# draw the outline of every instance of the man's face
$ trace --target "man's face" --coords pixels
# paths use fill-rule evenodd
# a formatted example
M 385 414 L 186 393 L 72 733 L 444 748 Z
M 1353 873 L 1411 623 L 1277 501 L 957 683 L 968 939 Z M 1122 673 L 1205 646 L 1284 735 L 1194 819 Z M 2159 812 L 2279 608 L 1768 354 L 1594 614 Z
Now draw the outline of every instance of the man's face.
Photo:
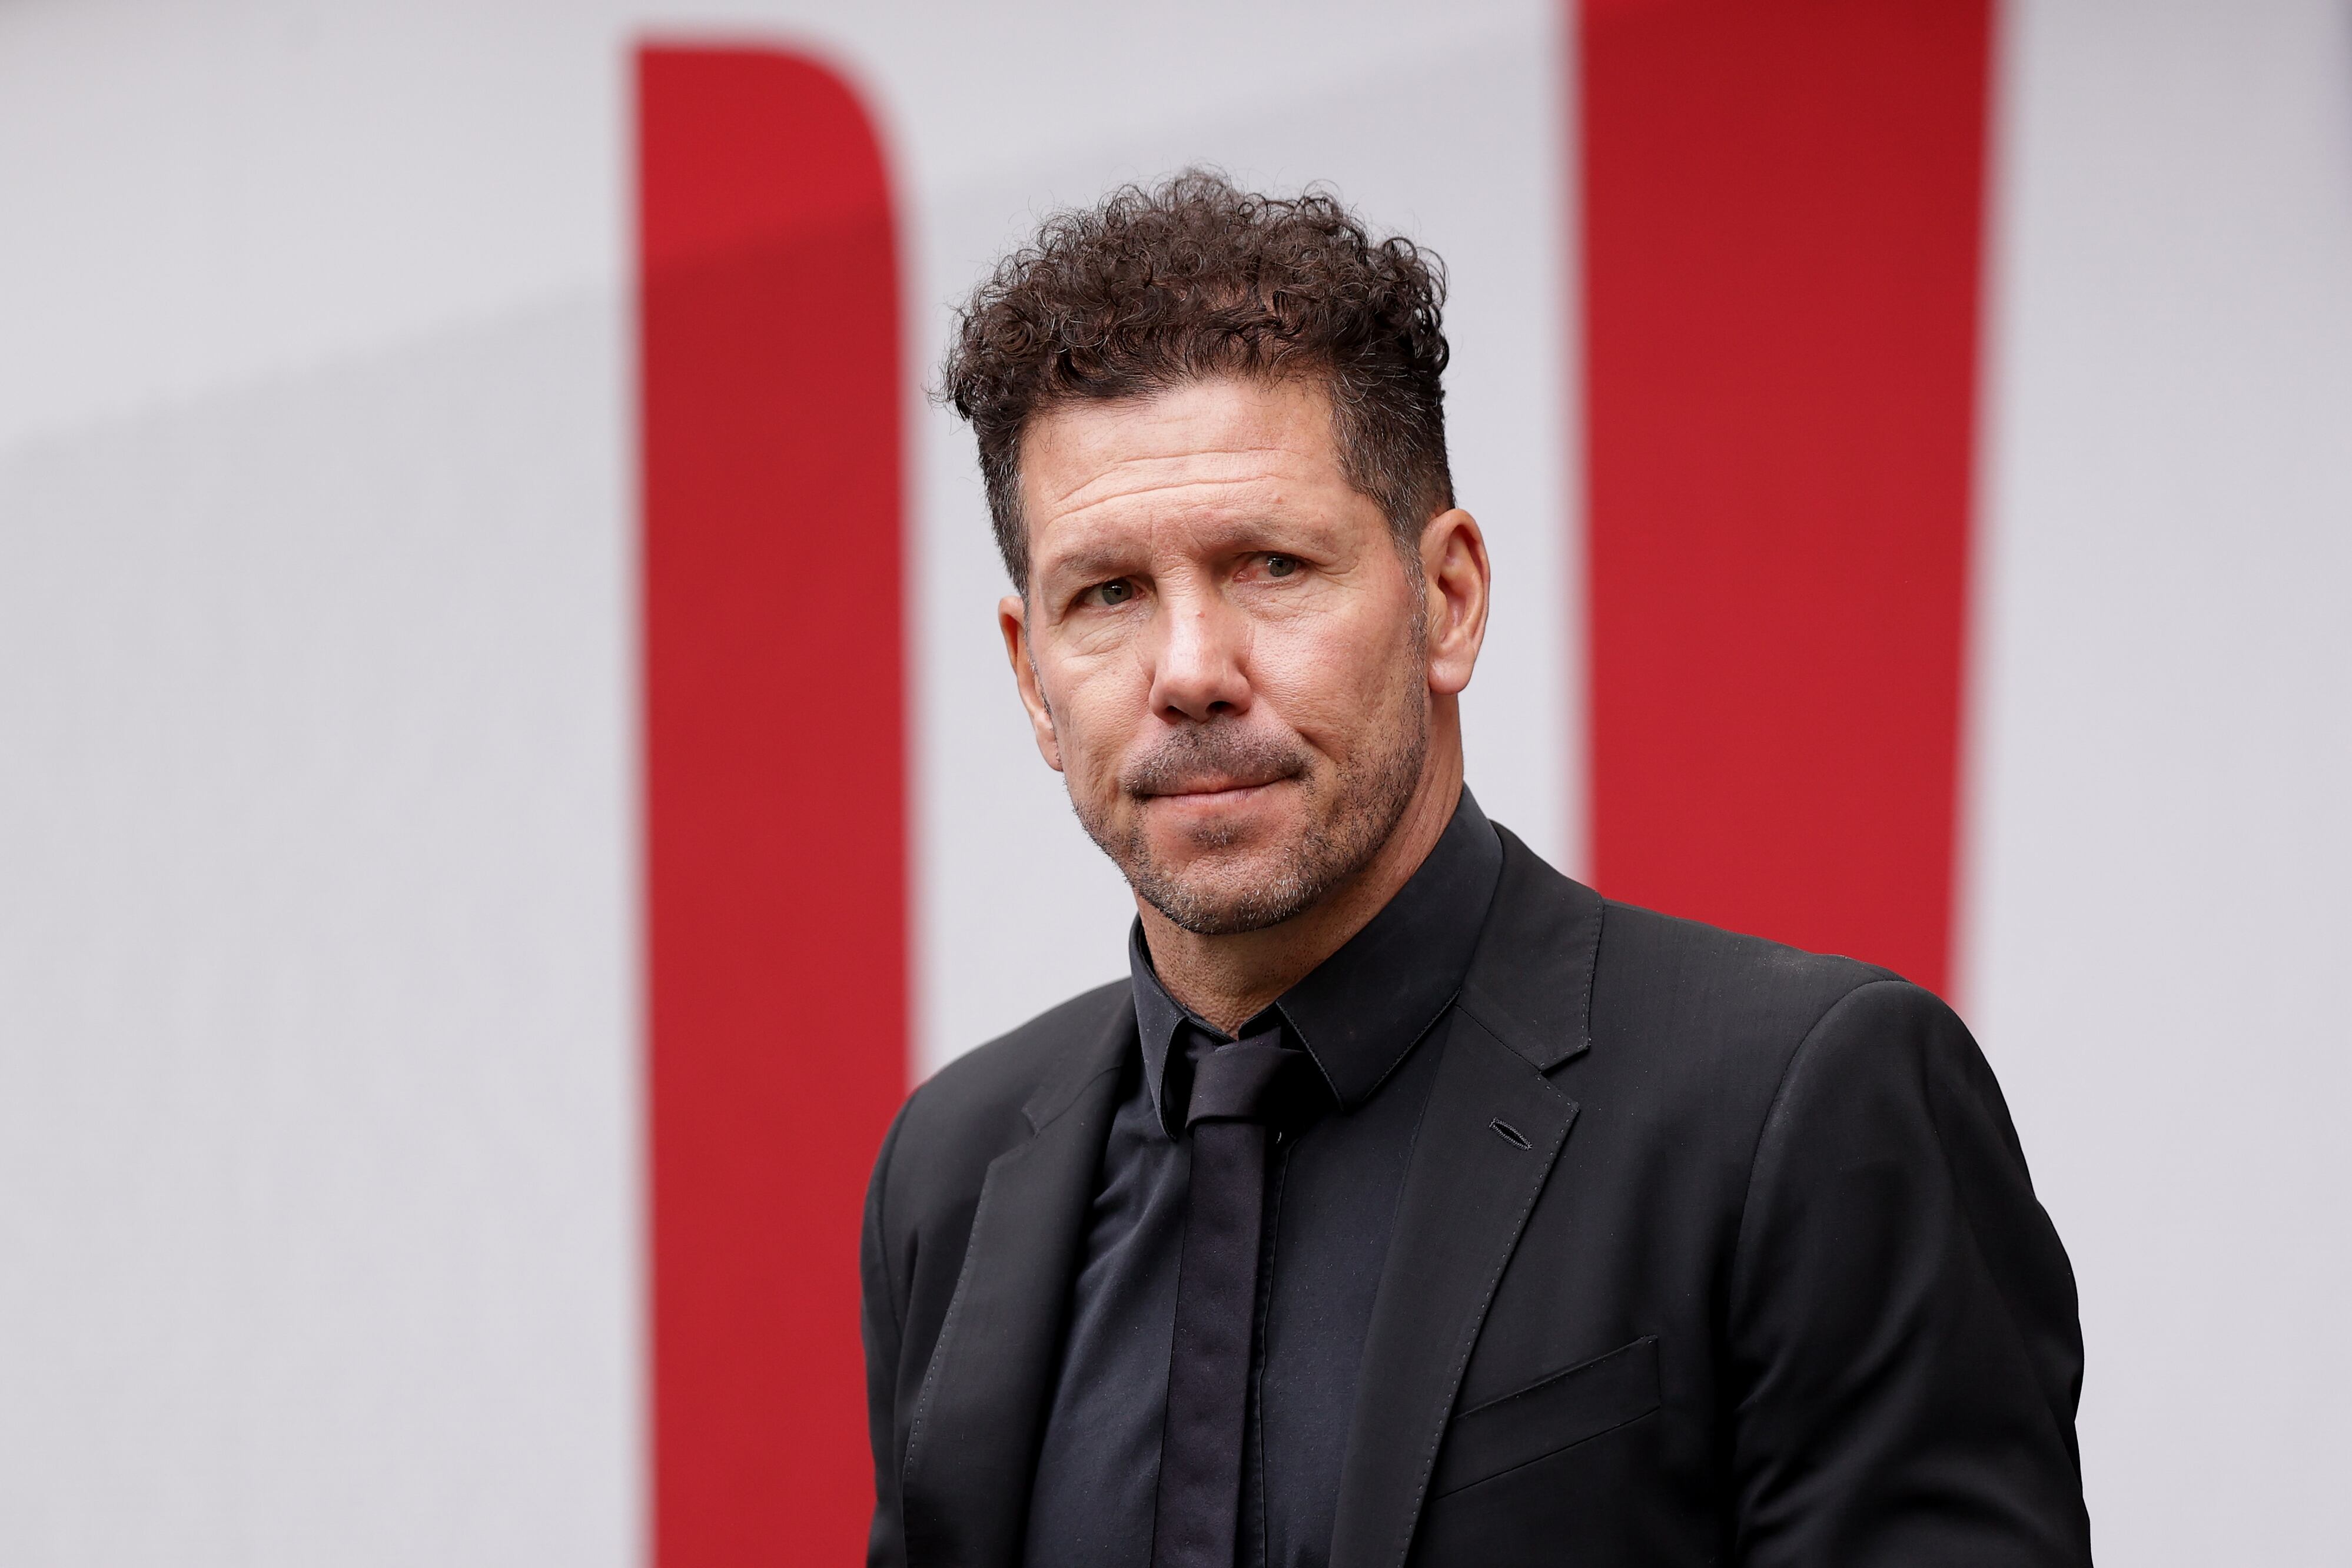
M 1309 908 L 1372 858 L 1410 803 L 1428 752 L 1431 705 L 1422 573 L 1407 568 L 1379 506 L 1349 485 L 1339 463 L 1328 398 L 1318 385 L 1214 379 L 1135 401 L 1066 405 L 1038 416 L 1024 434 L 1021 489 L 1032 562 L 1029 595 L 1001 606 L 1006 637 L 1045 760 L 1063 773 L 1080 821 L 1143 898 L 1181 928 L 1210 935 L 1261 929 Z

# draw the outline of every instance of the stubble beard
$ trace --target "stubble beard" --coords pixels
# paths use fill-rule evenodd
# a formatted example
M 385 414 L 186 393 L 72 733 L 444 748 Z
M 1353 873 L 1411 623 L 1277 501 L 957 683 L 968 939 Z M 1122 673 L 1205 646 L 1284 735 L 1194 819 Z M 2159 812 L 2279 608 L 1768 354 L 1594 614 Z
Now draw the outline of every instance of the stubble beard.
M 1227 857 L 1241 832 L 1210 826 L 1191 834 L 1192 858 L 1180 868 L 1157 854 L 1139 807 L 1121 832 L 1111 825 L 1108 811 L 1071 798 L 1088 837 L 1117 864 L 1136 894 L 1181 929 L 1198 935 L 1223 936 L 1266 929 L 1313 908 L 1368 865 L 1387 843 L 1409 807 L 1425 763 L 1430 738 L 1430 707 L 1426 687 L 1415 679 L 1403 696 L 1402 719 L 1389 729 L 1390 744 L 1340 766 L 1323 784 L 1310 780 L 1307 751 L 1295 739 L 1241 729 L 1218 720 L 1176 731 L 1148 756 L 1128 765 L 1120 783 L 1129 800 L 1139 803 L 1159 784 L 1204 771 L 1292 780 L 1307 794 L 1307 826 L 1257 854 Z

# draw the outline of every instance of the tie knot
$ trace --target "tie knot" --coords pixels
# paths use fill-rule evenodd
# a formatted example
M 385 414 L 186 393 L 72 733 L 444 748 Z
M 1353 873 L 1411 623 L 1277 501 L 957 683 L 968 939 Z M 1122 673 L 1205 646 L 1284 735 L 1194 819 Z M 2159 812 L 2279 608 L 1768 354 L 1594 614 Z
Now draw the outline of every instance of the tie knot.
M 1206 1121 L 1264 1122 L 1277 1120 L 1297 1094 L 1307 1058 L 1304 1052 L 1281 1047 L 1278 1031 L 1271 1029 L 1218 1047 L 1197 1060 L 1186 1115 L 1187 1128 Z

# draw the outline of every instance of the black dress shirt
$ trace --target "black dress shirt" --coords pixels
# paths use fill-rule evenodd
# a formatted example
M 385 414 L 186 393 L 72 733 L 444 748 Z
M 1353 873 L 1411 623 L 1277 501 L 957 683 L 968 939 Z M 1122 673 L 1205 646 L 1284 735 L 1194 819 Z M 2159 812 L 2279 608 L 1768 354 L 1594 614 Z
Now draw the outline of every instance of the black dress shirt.
M 1499 879 L 1503 856 L 1496 833 L 1466 790 L 1446 831 L 1408 883 L 1360 932 L 1241 1032 L 1281 1025 L 1285 1042 L 1310 1054 L 1328 1090 L 1321 1104 L 1279 1134 L 1270 1164 L 1251 1405 L 1244 1445 L 1239 1560 L 1247 1568 L 1323 1568 L 1329 1556 L 1336 1499 L 1363 1346 L 1412 1141 L 1440 1052 L 1415 1047 L 1443 1037 Z M 1108 1134 L 1033 1491 L 1026 1536 L 1027 1568 L 1149 1568 L 1156 1490 L 1190 1167 L 1190 1148 L 1181 1136 L 1191 1062 L 1228 1038 L 1176 1004 L 1156 978 L 1139 923 L 1129 938 L 1133 1001 L 1140 1046 Z

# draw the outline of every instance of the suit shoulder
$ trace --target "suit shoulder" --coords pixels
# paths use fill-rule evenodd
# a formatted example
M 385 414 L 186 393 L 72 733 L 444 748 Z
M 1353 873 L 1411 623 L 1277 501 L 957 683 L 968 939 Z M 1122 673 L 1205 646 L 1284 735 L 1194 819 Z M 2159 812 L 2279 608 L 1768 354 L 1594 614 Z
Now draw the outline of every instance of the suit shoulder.
M 1121 980 L 1082 993 L 949 1062 L 912 1092 L 900 1113 L 898 1131 L 893 1137 L 897 1163 L 940 1170 L 984 1169 L 987 1161 L 1028 1132 L 1024 1108 L 1058 1072 L 1081 1066 L 1079 1059 L 1097 1047 L 1130 1002 L 1130 983 Z
M 916 1097 L 949 1100 L 973 1107 L 1008 1098 L 1016 1111 L 1055 1065 L 1099 1037 L 1131 1000 L 1131 983 L 1122 980 L 1093 988 L 1054 1006 L 949 1062 L 916 1090 Z
M 1824 954 L 1608 900 L 1596 965 L 1593 999 L 1595 1044 L 1610 1037 L 1661 1047 L 1674 1041 L 1686 1044 L 1712 1070 L 1744 1069 L 1775 1079 L 1804 1037 L 1844 997 L 1864 987 L 1902 979 L 1891 971 L 1840 955 Z
M 1768 939 L 1606 899 L 1602 961 L 1637 968 L 1670 967 L 1689 978 L 1719 980 L 1756 1001 L 1777 995 L 1834 997 L 1871 981 L 1903 979 L 1895 972 L 1843 955 L 1818 953 Z

